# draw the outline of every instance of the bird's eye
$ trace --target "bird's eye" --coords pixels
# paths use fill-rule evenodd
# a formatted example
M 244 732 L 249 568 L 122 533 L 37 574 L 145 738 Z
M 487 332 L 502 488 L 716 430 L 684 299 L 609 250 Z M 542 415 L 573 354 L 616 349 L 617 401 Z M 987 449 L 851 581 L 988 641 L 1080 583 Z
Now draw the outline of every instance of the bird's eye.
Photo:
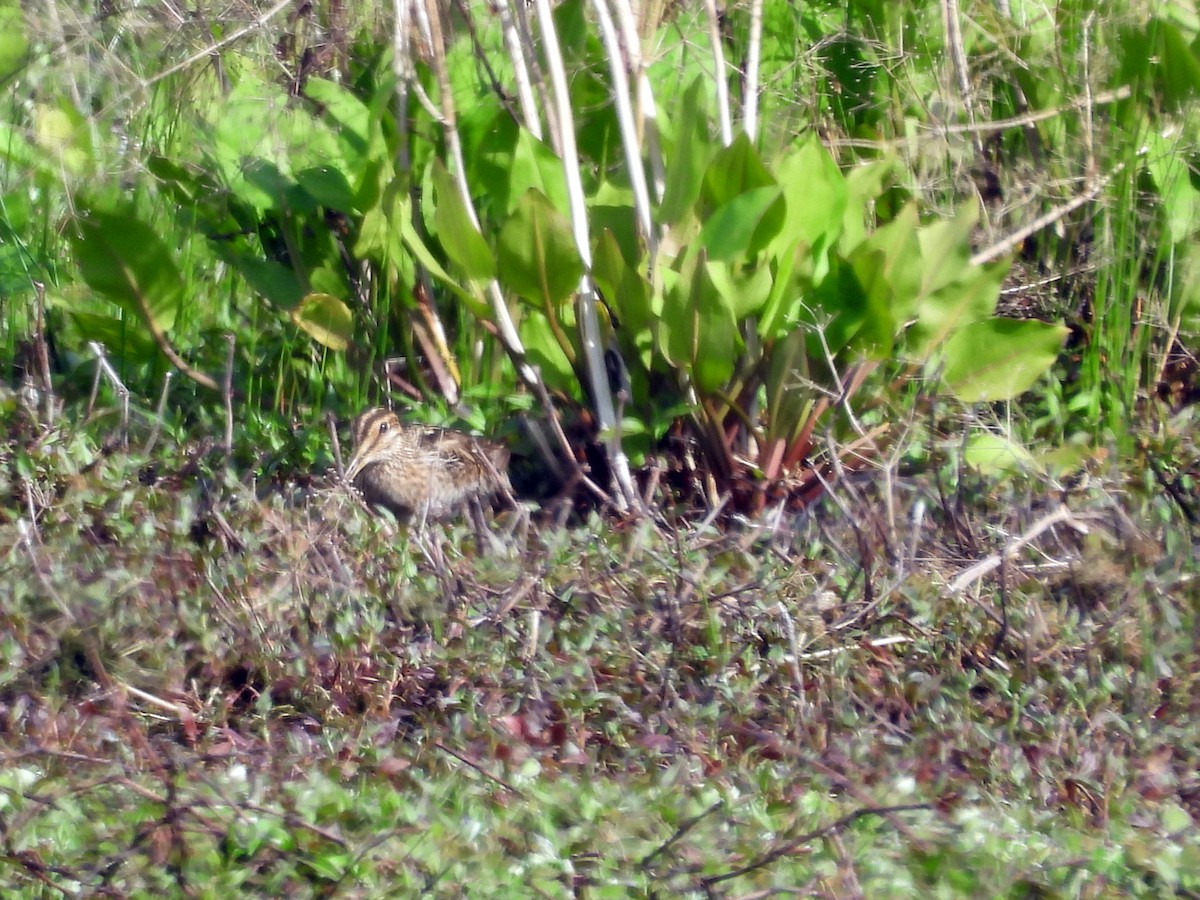
M 387 432 L 389 426 L 387 422 L 381 422 L 379 428 L 379 433 L 383 433 Z

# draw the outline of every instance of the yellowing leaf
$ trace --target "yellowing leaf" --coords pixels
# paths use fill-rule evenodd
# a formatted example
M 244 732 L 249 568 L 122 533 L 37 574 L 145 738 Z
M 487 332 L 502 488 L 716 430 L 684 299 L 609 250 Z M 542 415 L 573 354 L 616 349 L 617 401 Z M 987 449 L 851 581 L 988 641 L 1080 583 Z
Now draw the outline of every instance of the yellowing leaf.
M 345 303 L 333 295 L 314 293 L 305 296 L 291 312 L 292 321 L 319 343 L 336 351 L 343 351 L 347 349 L 352 335 L 353 325 L 352 313 Z

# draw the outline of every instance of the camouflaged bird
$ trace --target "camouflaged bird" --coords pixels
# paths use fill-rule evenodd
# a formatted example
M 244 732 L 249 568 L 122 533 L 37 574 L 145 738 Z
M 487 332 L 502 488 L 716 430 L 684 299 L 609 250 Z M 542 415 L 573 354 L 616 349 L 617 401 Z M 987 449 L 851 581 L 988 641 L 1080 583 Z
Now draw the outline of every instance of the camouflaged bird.
M 383 408 L 372 408 L 358 416 L 353 424 L 354 452 L 345 474 L 346 480 L 359 489 L 368 503 L 388 509 L 400 518 L 415 518 L 420 522 L 450 517 L 464 510 L 481 512 L 483 503 L 499 493 L 511 499 L 512 491 L 507 472 L 509 451 L 500 445 L 456 431 L 429 426 L 403 424 L 393 412 Z

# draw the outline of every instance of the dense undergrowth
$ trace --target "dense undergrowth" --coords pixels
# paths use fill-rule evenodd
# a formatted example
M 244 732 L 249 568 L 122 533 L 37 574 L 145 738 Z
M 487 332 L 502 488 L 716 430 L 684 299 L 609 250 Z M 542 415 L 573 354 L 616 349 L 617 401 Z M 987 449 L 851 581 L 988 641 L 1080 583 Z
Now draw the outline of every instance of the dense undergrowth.
M 434 526 L 419 534 L 373 516 L 332 479 L 259 492 L 220 467 L 176 450 L 105 454 L 80 431 L 9 432 L 4 457 L 28 465 L 39 515 L 25 518 L 12 480 L 0 525 L 4 673 L 0 686 L 2 874 L 10 893 L 239 893 L 362 896 L 751 894 L 775 888 L 827 896 L 867 894 L 1151 896 L 1200 891 L 1198 707 L 1196 543 L 1172 498 L 1134 469 L 1098 462 L 1085 484 L 1055 485 L 1040 477 L 982 478 L 954 462 L 953 443 L 927 437 L 932 466 L 920 477 L 858 476 L 822 505 L 772 525 L 581 521 L 512 529 L 503 549 L 478 553 L 466 525 Z M 971 566 L 1009 553 L 1002 567 L 970 575 Z
M 1200 194 L 1194 181 L 1200 26 L 1193 4 L 792 3 L 648 4 L 617 52 L 600 19 L 625 3 L 424 4 L 442 30 L 391 18 L 414 4 L 100 6 L 0 3 L 0 828 L 0 892 L 7 896 L 828 896 L 1200 896 L 1200 610 L 1196 414 Z M 396 403 L 408 418 L 490 434 L 514 449 L 512 480 L 530 515 L 500 511 L 491 548 L 461 522 L 416 529 L 370 513 L 337 479 L 347 419 L 372 402 Z M 529 17 L 520 53 L 507 44 L 500 8 Z M 522 68 L 565 87 L 521 93 Z

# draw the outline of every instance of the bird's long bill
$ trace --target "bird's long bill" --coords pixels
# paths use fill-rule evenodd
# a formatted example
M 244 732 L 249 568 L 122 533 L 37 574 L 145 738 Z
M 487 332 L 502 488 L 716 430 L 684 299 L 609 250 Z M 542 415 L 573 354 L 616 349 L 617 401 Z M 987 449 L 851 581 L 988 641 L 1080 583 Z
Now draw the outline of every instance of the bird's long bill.
M 370 453 L 363 452 L 369 448 L 365 447 L 358 447 L 353 455 L 345 471 L 343 480 L 347 483 L 352 483 L 357 476 L 365 466 L 369 459 Z

